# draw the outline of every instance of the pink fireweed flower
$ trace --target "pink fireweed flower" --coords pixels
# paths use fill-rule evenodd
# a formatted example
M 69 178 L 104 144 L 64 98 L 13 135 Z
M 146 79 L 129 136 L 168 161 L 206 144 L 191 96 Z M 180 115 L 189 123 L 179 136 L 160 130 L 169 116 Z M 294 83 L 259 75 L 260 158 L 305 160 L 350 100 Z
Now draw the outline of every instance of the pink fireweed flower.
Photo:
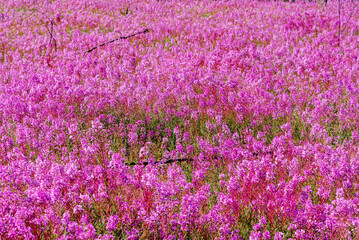
M 130 145 L 133 146 L 137 143 L 138 137 L 138 136 L 136 132 L 129 132 L 128 135 L 128 140 Z
M 112 216 L 110 216 L 107 221 L 106 229 L 109 231 L 114 231 L 116 228 L 117 223 L 120 221 L 119 217 L 116 215 Z
M 282 240 L 284 236 L 285 235 L 281 232 L 277 232 L 274 237 L 274 240 Z
M 166 146 L 169 140 L 167 137 L 164 137 L 162 140 L 161 148 L 162 146 L 162 148 L 166 148 Z
M 189 145 L 187 148 L 187 153 L 189 154 L 193 153 L 195 149 L 193 145 Z
M 83 209 L 81 205 L 76 205 L 73 210 L 74 215 L 75 214 L 79 213 L 83 211 Z
M 259 231 L 252 231 L 249 237 L 250 240 L 258 240 L 262 239 L 262 233 Z
M 270 240 L 271 238 L 270 232 L 268 231 L 264 231 L 266 232 L 263 232 L 262 236 L 263 240 Z

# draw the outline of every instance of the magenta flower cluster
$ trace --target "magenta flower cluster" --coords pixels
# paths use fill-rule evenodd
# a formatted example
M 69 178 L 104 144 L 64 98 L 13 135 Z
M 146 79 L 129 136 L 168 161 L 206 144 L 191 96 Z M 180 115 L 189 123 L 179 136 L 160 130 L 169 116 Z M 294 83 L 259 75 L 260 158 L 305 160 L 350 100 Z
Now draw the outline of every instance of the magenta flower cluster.
M 359 11 L 355 1 L 341 1 L 339 18 L 337 1 L 257 1 L 249 0 L 213 1 L 171 0 L 167 1 L 105 0 L 0 0 L 0 239 L 305 239 L 359 239 Z

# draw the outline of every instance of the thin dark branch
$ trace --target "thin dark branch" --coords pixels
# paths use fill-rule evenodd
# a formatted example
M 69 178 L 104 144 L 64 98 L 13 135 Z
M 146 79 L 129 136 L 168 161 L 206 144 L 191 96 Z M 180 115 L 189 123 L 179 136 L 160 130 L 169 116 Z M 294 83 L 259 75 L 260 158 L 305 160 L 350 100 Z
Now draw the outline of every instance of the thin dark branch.
M 195 160 L 191 158 L 181 158 L 179 159 L 169 159 L 165 161 L 160 161 L 148 162 L 136 163 L 134 162 L 125 164 L 128 166 L 132 166 L 141 165 L 146 166 L 151 163 L 154 164 L 168 164 L 176 162 L 192 162 Z M 268 154 L 273 156 L 273 151 L 268 151 L 264 152 L 254 152 L 253 155 L 254 156 L 264 155 Z M 217 159 L 223 159 L 223 158 L 219 156 L 220 157 L 214 157 Z
M 47 25 L 45 25 L 49 34 L 49 44 L 47 45 L 51 45 L 52 40 L 53 41 L 55 46 L 55 51 L 57 51 L 57 45 L 56 40 L 53 35 L 54 31 L 54 22 L 44 13 L 36 9 L 30 9 L 36 11 L 43 15 L 44 16 L 50 21 L 51 25 L 51 32 Z
M 140 34 L 143 34 L 149 32 L 149 30 L 147 29 L 143 30 L 145 31 L 138 32 L 128 36 L 122 37 L 117 38 L 112 40 L 105 43 L 103 43 L 86 51 L 85 53 L 91 52 L 96 49 L 98 48 L 114 42 L 120 40 L 130 38 Z
M 161 161 L 157 161 L 151 163 L 155 164 L 167 164 L 177 162 L 191 162 L 194 160 L 191 158 L 185 158 L 181 159 L 170 159 L 163 162 Z M 146 166 L 151 162 L 145 162 L 139 163 L 131 162 L 133 163 L 125 164 L 129 166 L 142 165 Z
M 54 26 L 53 28 L 54 25 L 52 21 L 51 22 L 51 30 L 50 39 L 49 46 L 51 44 L 51 40 L 52 38 L 54 43 L 55 49 L 56 52 L 57 50 L 57 44 L 55 38 L 53 36 L 53 32 Z
M 266 155 L 266 154 L 273 155 L 273 151 L 269 151 L 265 152 L 255 152 L 254 151 L 253 156 Z
M 346 28 L 348 23 L 353 15 L 355 10 L 358 5 L 358 3 L 356 3 L 356 4 L 353 8 L 351 13 L 347 21 L 344 26 L 344 27 L 341 31 L 341 32 L 345 32 L 344 31 Z

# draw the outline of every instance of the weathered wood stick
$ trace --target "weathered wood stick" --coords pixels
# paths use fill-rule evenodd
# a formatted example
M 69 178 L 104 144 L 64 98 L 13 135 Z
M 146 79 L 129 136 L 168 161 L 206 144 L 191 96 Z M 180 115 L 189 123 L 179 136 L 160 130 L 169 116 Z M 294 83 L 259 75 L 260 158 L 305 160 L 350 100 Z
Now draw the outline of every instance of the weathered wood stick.
M 114 42 L 120 40 L 130 38 L 140 34 L 143 34 L 149 32 L 149 30 L 147 29 L 143 30 L 145 31 L 138 32 L 128 36 L 122 37 L 117 38 L 112 40 L 105 43 L 103 43 L 90 49 L 85 52 L 86 53 L 91 52 L 96 49 L 98 48 Z

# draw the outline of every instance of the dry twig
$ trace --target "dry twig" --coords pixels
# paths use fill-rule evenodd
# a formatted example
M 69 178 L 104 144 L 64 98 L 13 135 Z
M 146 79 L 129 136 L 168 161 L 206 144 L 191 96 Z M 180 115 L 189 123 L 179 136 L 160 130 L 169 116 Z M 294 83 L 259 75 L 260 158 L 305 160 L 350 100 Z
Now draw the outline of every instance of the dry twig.
M 100 46 L 96 46 L 86 51 L 85 53 L 91 52 L 96 49 L 98 48 L 114 42 L 120 40 L 130 38 L 140 34 L 143 34 L 149 32 L 149 30 L 147 29 L 143 30 L 145 31 L 138 32 L 128 36 L 122 37 L 117 38 L 107 42 L 99 45 Z
M 157 161 L 151 163 L 155 164 L 167 164 L 177 162 L 190 162 L 194 160 L 191 158 L 184 158 L 182 159 L 170 159 L 163 162 L 161 161 Z M 125 164 L 129 166 L 142 165 L 146 166 L 151 162 L 145 162 L 139 163 L 131 162 L 133 163 Z
M 348 19 L 344 26 L 344 28 L 340 31 L 343 32 L 344 32 L 347 26 L 347 25 L 354 13 L 356 8 L 357 8 L 358 4 L 359 3 L 356 3 L 352 10 Z
M 128 163 L 125 165 L 132 166 L 141 165 L 146 166 L 151 163 L 154 164 L 168 164 L 176 162 L 192 162 L 195 160 L 191 158 L 181 158 L 179 159 L 169 159 L 165 161 L 161 161 L 147 162 L 138 163 L 132 162 L 133 163 Z M 253 156 L 257 157 L 256 156 L 269 154 L 269 155 L 273 156 L 273 151 L 268 151 L 264 152 L 255 152 L 254 151 Z M 215 157 L 215 159 L 223 159 L 220 155 L 219 157 Z
M 49 29 L 47 25 L 45 25 L 49 34 L 49 44 L 47 45 L 51 45 L 52 40 L 54 42 L 55 50 L 56 52 L 57 50 L 57 44 L 56 40 L 53 35 L 54 33 L 54 22 L 44 13 L 36 9 L 32 9 L 30 10 L 36 11 L 43 15 L 44 16 L 50 21 L 51 25 L 51 30 Z

